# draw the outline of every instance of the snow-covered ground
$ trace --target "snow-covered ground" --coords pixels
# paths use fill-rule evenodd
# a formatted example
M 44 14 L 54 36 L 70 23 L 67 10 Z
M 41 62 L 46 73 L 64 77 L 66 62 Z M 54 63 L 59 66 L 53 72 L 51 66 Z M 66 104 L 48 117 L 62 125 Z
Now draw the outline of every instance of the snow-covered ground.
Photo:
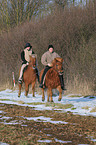
M 96 117 L 96 96 L 92 96 L 84 97 L 85 96 L 78 97 L 78 95 L 70 94 L 68 95 L 64 96 L 63 94 L 62 99 L 59 103 L 58 99 L 58 95 L 54 96 L 53 95 L 53 99 L 54 103 L 65 104 L 72 104 L 73 106 L 67 109 L 60 109 L 65 112 L 68 111 L 75 113 L 73 114 L 86 115 L 91 115 L 95 117 Z M 13 91 L 8 89 L 7 90 L 1 91 L 0 92 L 0 103 L 13 104 L 15 104 L 23 106 L 35 107 L 35 109 L 40 110 L 50 110 L 54 109 L 58 110 L 57 109 L 53 107 L 53 106 L 49 104 L 49 106 L 47 106 L 45 105 L 47 101 L 47 95 L 45 96 L 45 100 L 46 101 L 42 102 L 42 95 L 38 95 L 36 92 L 35 95 L 37 97 L 32 97 L 32 94 L 29 94 L 28 97 L 25 97 L 24 92 L 21 93 L 21 97 L 19 99 L 18 96 L 18 90 Z M 39 105 L 32 104 L 30 103 L 36 103 Z M 38 104 L 38 102 L 41 103 L 45 103 L 43 104 Z M 94 111 L 91 110 L 95 109 L 94 110 Z M 71 97 L 74 96 L 76 97 Z
M 85 97 L 80 95 L 73 94 L 65 95 L 63 93 L 62 98 L 62 99 L 59 103 L 58 99 L 58 95 L 55 94 L 53 97 L 53 100 L 56 105 L 59 104 L 60 106 L 60 108 L 58 108 L 54 107 L 54 103 L 53 105 L 51 103 L 47 104 L 47 94 L 46 94 L 44 103 L 43 101 L 42 103 L 42 95 L 38 95 L 36 92 L 35 95 L 37 97 L 32 97 L 32 94 L 29 94 L 28 97 L 25 97 L 24 92 L 21 93 L 21 97 L 19 99 L 18 96 L 18 90 L 13 91 L 8 89 L 7 90 L 1 91 L 0 92 L 0 103 L 13 104 L 19 105 L 22 106 L 26 106 L 33 107 L 37 110 L 60 110 L 64 112 L 70 111 L 71 112 L 74 114 L 84 115 L 88 116 L 91 115 L 95 117 L 96 117 L 96 96 L 89 96 Z M 52 118 L 43 116 L 39 116 L 37 117 L 23 117 L 27 119 L 27 120 L 31 120 L 43 122 L 49 122 L 55 124 L 61 123 L 66 124 L 69 122 L 59 121 L 52 121 Z M 71 141 L 67 141 L 57 140 L 57 139 L 54 141 L 62 143 L 71 143 Z M 7 123 L 9 122 L 4 121 L 4 124 L 15 124 L 19 123 L 14 121 Z M 69 108 L 68 109 L 64 109 L 62 106 L 67 104 L 71 104 Z M 38 140 L 38 142 L 46 142 L 48 143 L 52 141 L 50 140 Z M 9 117 L 3 116 L 3 118 L 1 114 L 1 118 L 5 119 L 5 120 L 9 119 Z M 8 144 L 0 142 L 0 145 L 8 145 Z M 96 142 L 96 139 L 91 138 L 92 141 Z M 2 112 L 0 109 L 0 113 L 2 114 Z M 91 110 L 95 109 L 94 110 L 94 111 Z

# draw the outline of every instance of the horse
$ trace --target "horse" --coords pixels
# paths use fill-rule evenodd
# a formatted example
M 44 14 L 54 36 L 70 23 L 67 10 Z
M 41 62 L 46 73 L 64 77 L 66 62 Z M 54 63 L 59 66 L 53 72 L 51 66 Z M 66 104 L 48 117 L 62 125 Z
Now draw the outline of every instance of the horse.
M 61 101 L 62 97 L 62 92 L 60 80 L 59 74 L 62 73 L 63 73 L 63 66 L 62 68 L 63 63 L 63 59 L 58 57 L 56 58 L 52 61 L 52 68 L 49 69 L 46 74 L 44 80 L 45 78 L 45 89 L 46 87 L 48 89 L 47 92 L 48 97 L 47 98 L 48 103 L 49 101 L 49 96 L 50 98 L 50 102 L 53 102 L 52 93 L 52 89 L 57 89 L 59 92 L 59 96 L 58 101 Z M 44 88 L 40 88 L 42 89 L 42 101 L 46 100 L 45 99 L 44 90 Z M 41 70 L 40 75 L 40 80 L 41 82 L 41 78 L 44 70 L 45 69 Z
M 37 55 L 36 54 L 32 54 L 30 57 L 29 65 L 28 65 L 26 69 L 25 67 L 25 70 L 23 74 L 23 79 L 22 83 L 24 82 L 25 84 L 25 96 L 29 95 L 28 94 L 29 89 L 29 85 L 32 84 L 32 93 L 34 98 L 35 96 L 35 92 L 34 94 L 35 90 L 36 76 L 36 61 Z M 22 84 L 21 84 L 19 84 L 19 88 L 18 97 L 20 97 L 21 93 Z

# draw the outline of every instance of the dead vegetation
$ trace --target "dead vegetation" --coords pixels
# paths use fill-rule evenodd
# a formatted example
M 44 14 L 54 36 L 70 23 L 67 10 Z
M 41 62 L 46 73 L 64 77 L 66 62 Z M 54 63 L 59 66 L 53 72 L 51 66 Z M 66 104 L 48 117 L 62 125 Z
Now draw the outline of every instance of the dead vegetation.
M 95 142 L 91 140 L 94 139 L 96 139 L 96 118 L 91 116 L 85 116 L 73 115 L 73 114 L 69 112 L 65 113 L 60 113 L 57 111 L 38 111 L 33 109 L 35 108 L 23 107 L 15 105 L 0 104 L 0 110 L 4 111 L 1 113 L 0 114 L 0 141 L 3 142 L 7 143 L 11 145 L 15 145 L 13 144 L 20 145 L 28 145 L 30 144 L 35 145 L 33 144 L 40 145 L 42 144 L 47 145 L 47 144 L 54 145 L 60 145 L 64 144 L 64 143 L 73 145 L 82 144 L 86 144 L 95 145 Z M 29 120 L 26 118 L 35 117 L 40 117 L 38 116 L 42 116 L 51 118 L 52 121 L 61 121 L 61 123 L 53 123 L 39 119 L 36 121 L 29 119 Z M 49 140 L 50 141 L 49 143 L 45 142 Z M 41 142 L 41 143 L 39 142 L 40 140 Z
M 19 69 L 21 65 L 21 61 L 20 54 L 23 49 L 26 42 L 30 42 L 32 44 L 33 48 L 33 49 L 37 55 L 38 61 L 38 68 L 40 72 L 43 67 L 41 64 L 41 55 L 46 51 L 49 44 L 53 44 L 56 52 L 64 59 L 64 78 L 67 90 L 67 93 L 72 92 L 81 93 L 85 95 L 91 94 L 95 94 L 96 88 L 96 50 L 96 39 L 95 41 L 96 35 L 96 4 L 90 3 L 90 4 L 84 7 L 83 8 L 78 6 L 74 7 L 66 8 L 63 10 L 56 9 L 53 13 L 37 21 L 35 20 L 31 20 L 33 21 L 23 23 L 14 28 L 10 28 L 10 31 L 6 32 L 2 32 L 0 36 L 0 65 L 0 79 L 0 88 L 8 88 L 13 86 L 12 77 L 12 72 L 16 73 L 15 74 L 16 84 L 18 81 L 18 77 Z

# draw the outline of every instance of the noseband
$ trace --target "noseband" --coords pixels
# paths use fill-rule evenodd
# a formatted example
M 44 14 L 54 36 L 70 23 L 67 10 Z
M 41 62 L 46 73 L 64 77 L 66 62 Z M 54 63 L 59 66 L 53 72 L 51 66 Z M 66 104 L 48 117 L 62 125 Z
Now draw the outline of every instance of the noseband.
M 60 70 L 58 70 L 58 65 L 56 63 L 56 69 L 55 70 L 60 74 L 58 75 L 62 75 L 64 71 L 63 72 L 63 68 Z
M 33 65 L 29 64 L 29 67 L 32 67 L 32 69 L 36 69 L 36 65 Z

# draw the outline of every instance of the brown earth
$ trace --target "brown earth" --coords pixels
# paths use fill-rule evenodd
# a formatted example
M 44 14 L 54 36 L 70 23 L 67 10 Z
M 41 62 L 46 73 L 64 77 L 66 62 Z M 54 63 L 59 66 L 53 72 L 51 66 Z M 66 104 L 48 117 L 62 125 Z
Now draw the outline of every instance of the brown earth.
M 4 112 L 2 113 L 0 113 L 0 142 L 7 143 L 11 145 L 60 145 L 64 144 L 69 145 L 77 145 L 81 144 L 96 145 L 96 142 L 93 142 L 91 138 L 96 139 L 96 118 L 91 116 L 86 116 L 74 115 L 71 113 L 70 112 L 64 113 L 57 111 L 52 110 L 50 111 L 40 111 L 33 109 L 35 108 L 17 106 L 17 105 L 0 104 L 0 110 Z M 45 122 L 41 120 L 36 121 L 32 120 L 28 120 L 25 118 L 23 117 L 37 117 L 40 116 L 48 117 L 52 118 L 52 121 L 59 121 L 68 122 L 66 123 L 60 123 L 54 124 L 56 123 Z M 38 142 L 38 140 L 42 140 L 42 141 L 46 140 L 50 140 L 51 142 L 49 143 L 45 141 L 46 142 Z M 15 125 L 13 124 L 7 124 L 10 123 L 16 123 Z M 5 118 L 3 117 L 11 117 L 9 118 Z M 59 142 L 62 141 L 64 142 Z

